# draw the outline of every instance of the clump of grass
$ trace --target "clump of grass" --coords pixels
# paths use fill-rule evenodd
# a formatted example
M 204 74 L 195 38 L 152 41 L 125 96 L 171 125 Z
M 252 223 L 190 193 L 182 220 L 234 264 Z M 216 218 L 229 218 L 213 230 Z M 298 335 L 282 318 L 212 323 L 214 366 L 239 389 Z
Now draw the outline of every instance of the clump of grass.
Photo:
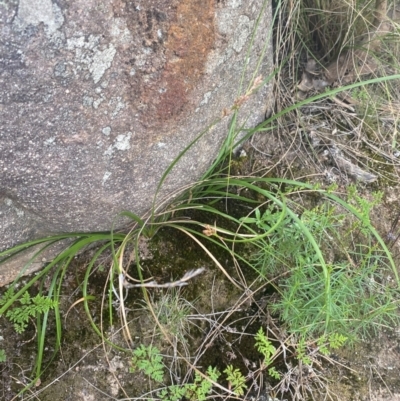
M 172 289 L 163 294 L 156 300 L 152 302 L 153 309 L 159 321 L 167 334 L 169 334 L 174 338 L 183 343 L 186 341 L 186 337 L 190 334 L 190 329 L 188 317 L 191 313 L 192 307 L 186 299 L 181 295 L 179 290 Z
M 359 44 L 365 36 L 375 28 L 373 24 L 376 14 L 377 1 L 346 1 L 348 2 L 336 1 L 328 2 L 317 0 L 306 0 L 297 6 L 297 15 L 293 16 L 298 26 L 293 30 L 297 33 L 298 41 L 303 44 L 310 53 L 317 55 L 325 62 L 336 60 L 344 50 L 355 46 L 358 41 Z
M 178 349 L 183 349 L 185 355 L 190 358 L 190 353 L 188 349 L 188 340 L 190 336 L 190 329 L 191 323 L 189 317 L 193 309 L 193 305 L 182 295 L 180 289 L 173 288 L 165 290 L 162 294 L 156 296 L 150 295 L 149 302 L 145 302 L 144 310 L 153 315 L 157 322 L 156 331 L 164 338 L 168 338 L 173 347 L 174 360 L 177 357 Z
M 283 155 L 290 155 L 294 150 L 301 162 L 299 167 L 286 169 L 283 174 L 291 174 L 290 178 L 318 172 L 328 180 L 342 182 L 351 178 L 362 179 L 363 174 L 358 174 L 335 156 L 338 155 L 365 172 L 365 182 L 378 176 L 393 184 L 398 182 L 398 134 L 397 130 L 399 95 L 399 33 L 398 24 L 387 17 L 391 2 L 375 0 L 322 2 L 318 0 L 307 0 L 294 4 L 288 1 L 279 2 L 275 39 L 276 61 L 281 69 L 276 82 L 276 105 L 277 115 L 272 118 L 276 123 L 269 126 Z M 324 92 L 330 96 L 316 97 L 304 107 L 291 107 Z M 397 74 L 391 79 L 378 79 Z M 360 85 L 352 87 L 355 83 Z

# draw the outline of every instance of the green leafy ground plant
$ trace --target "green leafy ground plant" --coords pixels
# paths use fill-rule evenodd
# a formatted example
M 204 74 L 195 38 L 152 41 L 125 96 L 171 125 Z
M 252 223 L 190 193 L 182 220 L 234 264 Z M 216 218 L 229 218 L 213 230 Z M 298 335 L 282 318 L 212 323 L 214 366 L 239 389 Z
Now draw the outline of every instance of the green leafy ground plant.
M 35 297 L 31 297 L 28 291 L 27 291 L 22 294 L 21 298 L 13 302 L 13 307 L 7 311 L 6 316 L 13 324 L 16 332 L 20 334 L 24 332 L 28 325 L 29 319 L 38 317 L 40 315 L 47 313 L 58 306 L 57 302 L 38 293 Z M 8 300 L 14 297 L 14 289 L 10 288 L 0 299 L 0 306 L 6 304 Z
M 132 366 L 130 370 L 133 374 L 136 368 L 143 372 L 153 380 L 159 382 L 163 383 L 164 371 L 164 366 L 162 362 L 163 359 L 161 355 L 159 350 L 151 345 L 147 347 L 142 344 L 137 348 L 133 352 Z
M 246 383 L 246 379 L 238 368 L 234 368 L 232 365 L 228 365 L 224 371 L 227 377 L 227 380 L 229 384 L 229 389 L 233 389 L 232 390 L 235 394 L 239 396 L 243 396 L 247 387 L 245 383 Z
M 167 386 L 157 391 L 159 399 L 167 401 L 175 401 L 179 400 L 183 397 L 193 401 L 202 401 L 206 400 L 212 388 L 212 383 L 217 381 L 220 375 L 216 368 L 208 367 L 206 372 L 206 376 L 200 374 L 196 371 L 193 383 L 186 383 L 182 385 L 173 385 Z M 137 368 L 151 379 L 159 383 L 164 383 L 165 367 L 163 363 L 163 357 L 158 348 L 141 344 L 133 353 L 131 373 L 134 373 Z
M 209 395 L 212 389 L 213 382 L 217 382 L 221 374 L 216 368 L 209 366 L 205 375 L 201 375 L 199 371 L 196 371 L 193 383 L 186 383 L 182 385 L 170 385 L 158 391 L 158 396 L 161 400 L 170 401 L 176 401 L 184 397 L 192 401 L 205 401 Z M 132 360 L 133 366 L 130 371 L 133 373 L 137 367 L 151 379 L 162 384 L 165 371 L 165 367 L 163 363 L 163 358 L 158 349 L 152 346 L 144 346 L 142 343 L 134 352 L 134 356 Z M 224 371 L 226 375 L 226 379 L 229 384 L 229 389 L 235 394 L 239 396 L 243 396 L 246 389 L 246 379 L 238 369 L 229 364 Z
M 277 355 L 277 351 L 271 342 L 267 337 L 264 332 L 262 328 L 260 328 L 255 337 L 255 347 L 264 357 L 263 365 L 268 368 L 268 375 L 275 379 L 279 380 L 281 376 L 274 366 L 270 367 L 270 366 L 274 359 Z

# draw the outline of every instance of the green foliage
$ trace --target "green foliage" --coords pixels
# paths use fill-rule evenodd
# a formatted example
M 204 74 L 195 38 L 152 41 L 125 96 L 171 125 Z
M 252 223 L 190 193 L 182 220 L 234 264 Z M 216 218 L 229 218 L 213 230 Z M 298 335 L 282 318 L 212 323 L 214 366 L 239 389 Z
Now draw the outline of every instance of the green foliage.
M 367 102 L 370 98 L 370 96 L 367 90 L 363 87 L 359 87 L 352 90 L 351 93 L 352 98 L 359 102 L 363 103 L 361 104 L 366 104 Z
M 228 365 L 224 372 L 227 375 L 227 379 L 232 390 L 235 394 L 239 396 L 244 395 L 244 391 L 245 391 L 247 387 L 245 383 L 246 379 L 242 374 L 239 369 L 234 369 L 232 365 Z
M 317 344 L 319 352 L 324 355 L 329 355 L 331 352 L 331 350 L 337 349 L 343 346 L 347 340 L 346 336 L 336 333 L 332 333 L 328 336 L 323 334 L 317 341 Z M 296 358 L 306 365 L 311 365 L 312 362 L 311 359 L 307 354 L 307 345 L 306 340 L 301 336 L 296 347 Z
M 343 335 L 336 333 L 332 333 L 329 337 L 328 339 L 326 335 L 320 337 L 317 342 L 318 348 L 319 346 L 319 351 L 324 355 L 329 355 L 330 353 L 330 349 L 334 350 L 335 349 L 341 348 L 345 343 L 347 341 L 347 337 Z
M 92 327 L 105 342 L 112 343 L 103 336 L 101 330 L 94 321 L 93 315 L 87 302 L 93 298 L 88 293 L 88 281 L 99 257 L 107 250 L 120 243 L 127 238 L 126 233 L 122 234 L 111 231 L 107 233 L 70 233 L 50 236 L 30 241 L 0 252 L 0 263 L 4 263 L 11 258 L 16 256 L 22 251 L 29 251 L 34 255 L 21 269 L 21 275 L 26 273 L 27 268 L 34 262 L 42 263 L 42 256 L 49 246 L 65 241 L 70 244 L 67 248 L 63 245 L 62 250 L 39 271 L 22 282 L 19 276 L 12 286 L 0 300 L 0 316 L 6 316 L 9 311 L 12 317 L 18 320 L 16 330 L 23 330 L 26 325 L 26 315 L 35 314 L 36 309 L 38 337 L 35 363 L 32 374 L 33 380 L 21 390 L 20 395 L 35 384 L 36 380 L 40 378 L 42 373 L 42 365 L 45 349 L 48 345 L 46 338 L 49 319 L 47 318 L 51 308 L 53 310 L 54 322 L 52 337 L 55 341 L 53 345 L 54 353 L 59 349 L 61 343 L 62 331 L 61 317 L 57 301 L 60 295 L 66 270 L 75 257 L 89 246 L 94 245 L 100 246 L 86 267 L 86 272 L 82 287 L 82 298 L 88 318 Z M 32 298 L 30 306 L 26 292 L 34 287 L 47 289 L 47 295 L 42 295 Z M 23 306 L 20 301 L 21 297 L 28 303 Z M 28 310 L 24 311 L 18 310 L 13 313 L 15 307 Z M 17 291 L 17 283 L 21 285 Z M 38 312 L 45 313 L 42 317 Z M 54 299 L 51 304 L 49 299 Z
M 22 294 L 23 295 L 12 304 L 12 309 L 8 309 L 5 316 L 12 322 L 13 322 L 15 331 L 20 334 L 24 332 L 28 325 L 29 319 L 35 317 L 39 314 L 45 313 L 57 306 L 57 302 L 45 296 L 38 294 L 34 297 L 32 299 L 30 295 L 27 291 Z M 0 306 L 2 306 L 8 302 L 14 295 L 14 291 L 12 287 L 6 291 L 6 292 L 0 300 Z
M 216 382 L 220 376 L 220 372 L 215 368 L 209 366 L 207 370 L 207 376 L 209 380 L 205 378 L 197 372 L 195 374 L 194 382 L 181 385 L 173 385 L 165 387 L 158 392 L 158 395 L 161 400 L 170 401 L 177 401 L 184 397 L 192 401 L 205 401 L 212 388 L 212 382 Z M 152 379 L 162 384 L 164 377 L 164 369 L 163 358 L 158 348 L 151 345 L 147 346 L 141 344 L 133 353 L 131 372 L 132 374 L 138 369 Z
M 359 196 L 354 186 L 350 186 L 347 202 L 342 205 L 354 211 L 354 215 L 344 213 L 344 209 L 326 201 L 310 210 L 304 210 L 296 221 L 288 212 L 282 218 L 282 212 L 276 210 L 276 206 L 271 205 L 261 214 L 260 210 L 256 209 L 253 216 L 242 219 L 244 223 L 256 225 L 263 236 L 263 231 L 269 235 L 252 258 L 252 263 L 260 273 L 260 277 L 270 279 L 281 275 L 276 287 L 281 297 L 269 306 L 271 312 L 279 315 L 289 331 L 303 336 L 306 341 L 314 339 L 326 334 L 329 339 L 332 334 L 346 337 L 352 340 L 366 337 L 375 326 L 399 320 L 396 310 L 396 290 L 382 284 L 382 269 L 388 259 L 384 249 L 380 250 L 377 245 L 369 217 L 371 209 L 381 201 L 382 193 L 374 194 L 373 199 L 369 201 Z M 301 348 L 299 354 L 302 359 Z
M 2 362 L 6 362 L 6 354 L 4 349 L 0 349 L 0 363 Z
M 275 367 L 272 367 L 268 369 L 268 375 L 277 380 L 280 380 L 281 378 L 281 374 L 277 371 Z
M 258 209 L 255 210 L 256 217 L 254 222 L 259 228 L 269 232 L 274 228 L 263 247 L 253 258 L 256 267 L 259 271 L 261 276 L 265 277 L 290 267 L 296 262 L 302 264 L 317 262 L 317 256 L 313 247 L 305 235 L 303 228 L 288 215 L 285 215 L 283 219 L 280 213 L 275 210 L 275 206 L 271 205 L 265 211 L 261 217 Z M 340 220 L 344 217 L 339 215 L 335 217 L 335 221 L 330 221 L 332 214 L 333 208 L 326 208 L 326 206 L 320 206 L 311 211 L 305 210 L 301 216 L 301 220 L 317 239 L 329 226 L 340 225 Z M 250 218 L 245 221 L 250 223 Z
M 300 217 L 300 224 L 294 221 L 292 217 L 285 213 L 282 218 L 283 212 L 277 212 L 275 205 L 270 205 L 261 216 L 259 209 L 255 210 L 255 218 L 246 218 L 241 220 L 247 223 L 255 223 L 259 229 L 269 233 L 268 239 L 257 253 L 253 256 L 252 261 L 259 272 L 261 277 L 266 278 L 282 271 L 282 269 L 288 269 L 295 264 L 301 265 L 318 262 L 318 256 L 312 244 L 307 237 L 305 229 L 309 230 L 318 242 L 328 230 L 334 230 L 341 225 L 344 218 L 343 214 L 334 215 L 334 207 L 325 204 L 310 210 L 305 210 Z
M 155 347 L 151 345 L 147 346 L 141 344 L 133 353 L 131 372 L 134 372 L 137 368 L 142 371 L 148 376 L 152 379 L 158 382 L 163 382 L 164 373 L 164 369 L 163 358 L 159 350 Z
M 348 195 L 347 202 L 355 207 L 361 218 L 359 222 L 359 226 L 365 236 L 371 236 L 370 226 L 371 227 L 370 217 L 370 213 L 373 208 L 381 202 L 383 196 L 383 192 L 378 192 L 372 193 L 372 200 L 367 200 L 363 198 L 358 194 L 357 189 L 355 185 L 350 185 L 348 188 Z
M 186 394 L 187 390 L 187 386 L 186 385 L 180 386 L 182 385 L 171 385 L 159 391 L 158 396 L 161 400 L 166 401 L 180 401 Z
M 197 371 L 195 374 L 195 378 L 193 383 L 188 383 L 181 385 L 172 385 L 165 388 L 159 391 L 158 395 L 161 400 L 166 401 L 176 401 L 180 400 L 184 397 L 191 401 L 205 401 L 207 397 L 211 391 L 212 387 L 212 382 L 216 382 L 220 376 L 220 372 L 215 368 L 209 366 L 207 370 L 207 376 L 209 380 L 200 375 Z
M 212 381 L 216 382 L 220 376 L 220 372 L 215 368 L 209 366 L 207 370 L 207 375 L 210 379 L 209 381 L 196 372 L 195 375 L 194 383 L 185 385 L 186 389 L 186 393 L 185 394 L 187 398 L 193 401 L 205 401 L 212 388 Z
M 307 354 L 307 345 L 305 339 L 302 337 L 301 337 L 297 345 L 296 350 L 296 358 L 301 361 L 305 364 L 307 365 L 311 365 L 312 362 L 310 358 Z
M 264 356 L 264 363 L 268 366 L 271 362 L 272 358 L 275 354 L 276 353 L 276 349 L 268 339 L 265 334 L 262 327 L 261 326 L 255 337 L 255 346 L 258 351 Z
M 347 340 L 347 337 L 343 335 L 336 333 L 332 333 L 329 337 L 329 345 L 331 349 L 337 349 L 342 347 Z
M 268 339 L 261 326 L 255 337 L 255 346 L 258 351 L 264 356 L 263 364 L 268 367 L 272 362 L 273 358 L 276 353 L 276 349 L 273 345 Z M 268 374 L 272 377 L 276 379 L 280 379 L 280 374 L 275 367 L 270 367 L 268 370 Z

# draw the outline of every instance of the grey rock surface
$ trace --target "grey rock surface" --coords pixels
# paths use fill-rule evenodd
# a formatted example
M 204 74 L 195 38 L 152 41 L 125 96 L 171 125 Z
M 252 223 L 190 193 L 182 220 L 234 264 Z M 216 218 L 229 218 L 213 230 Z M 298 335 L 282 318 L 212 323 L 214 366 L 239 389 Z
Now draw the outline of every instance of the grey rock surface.
M 162 174 L 170 164 L 196 136 L 220 117 L 248 87 L 271 30 L 271 14 L 268 6 L 262 11 L 264 0 L 103 0 L 9 0 L 0 4 L 0 251 L 18 243 L 47 234 L 64 232 L 109 230 L 119 211 L 128 210 L 140 215 L 149 209 Z M 163 187 L 161 196 L 198 179 L 215 157 L 227 131 L 229 120 L 228 115 L 214 126 L 185 156 L 173 170 Z M 268 89 L 265 85 L 242 106 L 240 114 L 247 127 L 253 127 L 264 119 Z M 256 75 L 267 76 L 271 71 L 271 51 L 267 51 Z M 247 55 L 254 27 L 259 16 L 259 23 L 248 60 Z M 243 70 L 247 64 L 242 90 L 239 86 Z

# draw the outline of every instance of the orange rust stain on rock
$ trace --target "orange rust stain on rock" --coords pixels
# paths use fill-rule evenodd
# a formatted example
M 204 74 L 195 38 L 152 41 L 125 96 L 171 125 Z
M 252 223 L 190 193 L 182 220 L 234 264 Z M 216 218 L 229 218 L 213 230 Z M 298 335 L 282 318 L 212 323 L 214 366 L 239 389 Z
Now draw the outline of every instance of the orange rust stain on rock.
M 161 81 L 161 86 L 164 90 L 160 97 L 157 107 L 157 112 L 158 118 L 164 121 L 168 120 L 178 115 L 187 104 L 188 96 L 203 74 L 208 54 L 214 46 L 215 36 L 214 18 L 215 16 L 215 0 L 182 0 L 176 10 L 176 18 L 171 24 L 168 31 L 168 39 L 166 43 L 166 53 L 167 61 L 163 73 Z

